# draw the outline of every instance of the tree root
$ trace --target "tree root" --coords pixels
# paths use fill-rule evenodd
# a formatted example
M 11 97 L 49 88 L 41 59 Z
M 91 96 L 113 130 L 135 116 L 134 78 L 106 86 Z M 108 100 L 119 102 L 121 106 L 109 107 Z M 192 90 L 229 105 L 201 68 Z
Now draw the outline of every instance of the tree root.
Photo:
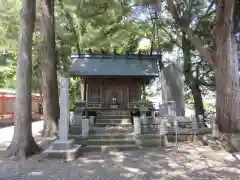
M 39 154 L 42 150 L 36 143 L 34 139 L 35 138 L 31 138 L 27 144 L 27 146 L 24 145 L 19 143 L 15 143 L 18 141 L 12 141 L 10 145 L 7 149 L 5 153 L 5 158 L 13 157 L 16 160 L 22 160 L 26 159 L 31 156 L 35 154 Z

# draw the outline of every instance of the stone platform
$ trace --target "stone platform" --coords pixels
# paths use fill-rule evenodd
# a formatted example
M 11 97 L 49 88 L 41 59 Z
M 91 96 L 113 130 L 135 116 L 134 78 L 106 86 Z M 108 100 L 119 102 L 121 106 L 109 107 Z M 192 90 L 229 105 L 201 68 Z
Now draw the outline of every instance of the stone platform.
M 45 157 L 50 158 L 63 159 L 67 161 L 75 160 L 79 156 L 80 152 L 81 145 L 75 145 L 73 139 L 70 140 L 66 141 L 64 141 L 58 140 L 54 141 L 50 147 L 45 151 L 44 152 Z

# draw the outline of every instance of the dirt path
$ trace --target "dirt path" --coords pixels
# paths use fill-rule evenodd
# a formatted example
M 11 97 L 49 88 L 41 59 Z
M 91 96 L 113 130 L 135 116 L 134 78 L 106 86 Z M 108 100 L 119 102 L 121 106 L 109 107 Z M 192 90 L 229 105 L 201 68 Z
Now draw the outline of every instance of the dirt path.
M 1 128 L 0 131 L 0 151 L 4 150 L 10 143 L 12 139 L 14 131 L 14 126 L 6 126 L 8 127 Z M 39 133 L 42 129 L 43 125 L 43 121 L 36 121 L 32 123 L 32 132 L 34 137 L 39 137 L 40 135 L 40 133 Z M 41 139 L 37 138 L 39 142 L 39 140 Z
M 175 147 L 169 147 L 165 149 L 153 148 L 145 148 L 131 151 L 102 153 L 97 152 L 93 153 L 85 153 L 75 161 L 70 162 L 66 162 L 59 160 L 54 160 L 44 159 L 41 155 L 30 158 L 25 161 L 14 161 L 10 159 L 5 159 L 0 156 L 0 180 L 39 180 L 43 180 L 47 179 L 56 180 L 135 180 L 158 180 L 162 179 L 167 180 L 188 180 L 192 179 L 197 180 L 231 180 L 240 179 L 240 161 L 239 159 L 240 155 L 236 154 L 234 156 L 226 152 L 214 151 L 208 147 L 204 147 L 200 143 L 196 144 L 186 143 L 181 143 L 177 152 Z M 0 129 L 0 144 L 3 146 L 7 146 L 11 140 L 13 133 L 13 127 L 8 127 Z M 32 124 L 34 137 L 38 137 L 39 132 L 42 128 L 43 122 L 39 121 Z M 45 141 L 40 138 L 36 138 L 38 142 Z
M 162 179 L 167 180 L 169 179 L 174 180 L 192 179 L 199 180 L 231 180 L 240 179 L 240 161 L 228 153 L 213 151 L 208 147 L 204 147 L 199 144 L 194 144 L 182 143 L 177 152 L 175 147 L 170 147 L 163 150 L 156 148 L 145 148 L 132 151 L 101 153 L 86 153 L 81 157 L 74 161 L 70 162 L 66 162 L 59 160 L 54 160 L 44 159 L 40 162 L 33 158 L 23 162 L 17 162 L 9 160 L 0 159 L 0 180 L 7 179 L 18 179 L 35 180 L 39 179 L 64 180 L 132 180 L 158 180 Z

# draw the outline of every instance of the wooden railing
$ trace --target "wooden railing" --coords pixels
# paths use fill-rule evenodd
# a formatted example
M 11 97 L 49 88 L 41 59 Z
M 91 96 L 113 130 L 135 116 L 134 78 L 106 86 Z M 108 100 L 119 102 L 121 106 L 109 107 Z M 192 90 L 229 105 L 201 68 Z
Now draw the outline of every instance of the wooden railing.
M 89 109 L 102 109 L 102 103 L 98 102 L 87 102 L 86 104 L 86 108 Z
M 76 106 L 77 104 L 78 108 L 87 109 L 102 109 L 103 107 L 103 103 L 101 102 L 88 102 L 84 101 L 86 102 L 76 102 Z M 137 109 L 141 108 L 141 104 L 138 102 L 126 102 L 123 104 L 127 104 L 124 106 L 127 107 L 129 109 Z M 144 106 L 150 109 L 154 108 L 153 107 L 153 105 L 146 105 L 148 106 Z
M 142 104 L 138 102 L 128 102 L 127 105 L 128 109 L 137 109 L 141 108 L 141 106 Z M 145 107 L 149 108 L 153 108 L 153 107 L 152 103 L 151 105 L 145 105 Z
M 78 107 L 78 108 L 87 109 L 102 109 L 102 103 L 100 102 L 78 102 L 76 103 Z
M 151 119 L 148 120 L 147 123 L 142 123 L 141 121 L 141 130 L 142 134 L 156 134 L 154 133 L 160 134 L 161 128 L 161 121 L 164 121 L 164 130 L 167 134 L 171 135 L 170 134 L 174 135 L 176 134 L 176 130 L 179 135 L 196 134 L 200 134 L 211 133 L 212 127 L 211 128 L 212 121 L 210 118 L 207 123 L 204 121 L 199 121 L 197 122 L 195 117 L 184 117 L 176 116 L 174 117 L 162 117 Z M 203 125 L 206 123 L 206 126 Z

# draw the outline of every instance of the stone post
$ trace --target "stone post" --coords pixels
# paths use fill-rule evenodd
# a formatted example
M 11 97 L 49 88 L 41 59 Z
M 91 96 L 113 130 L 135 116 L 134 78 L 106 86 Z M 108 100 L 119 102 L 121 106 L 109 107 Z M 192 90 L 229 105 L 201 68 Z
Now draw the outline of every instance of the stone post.
M 95 125 L 94 124 L 95 116 L 89 116 L 89 122 L 91 127 Z
M 48 157 L 59 158 L 63 158 L 67 160 L 71 160 L 75 159 L 78 155 L 79 150 L 81 146 L 74 146 L 74 140 L 69 140 L 68 138 L 69 124 L 69 108 L 68 89 L 68 78 L 65 77 L 61 79 L 60 94 L 60 110 L 59 129 L 59 139 L 53 142 L 49 149 L 48 149 L 44 152 Z
M 198 129 L 198 125 L 196 117 L 192 117 L 191 115 L 192 128 L 193 132 L 193 141 L 195 142 L 197 139 Z
M 85 117 L 83 117 L 82 122 L 82 140 L 83 140 L 82 144 L 83 146 L 87 145 L 87 140 L 89 132 L 89 119 L 88 119 Z
M 94 124 L 95 116 L 89 116 L 89 133 L 91 131 L 92 133 L 94 126 Z
M 134 115 L 133 119 L 134 123 L 134 135 L 135 141 L 138 147 L 139 145 L 140 147 L 141 142 L 140 138 L 141 132 L 141 122 L 139 121 L 141 121 L 139 117 L 135 117 Z
M 88 119 L 85 117 L 83 117 L 82 122 L 82 135 L 83 139 L 87 139 L 88 138 L 89 128 L 89 119 Z
M 68 141 L 69 122 L 69 104 L 68 91 L 69 81 L 68 83 L 68 78 L 63 78 L 61 79 L 60 94 L 60 112 L 59 129 L 59 140 L 64 141 Z
M 162 120 L 159 116 L 158 119 L 158 120 L 160 124 L 159 130 L 160 132 L 160 142 L 159 143 L 160 147 L 166 147 L 167 143 L 167 139 L 165 127 L 165 120 L 163 117 Z
M 140 112 L 140 118 L 141 122 L 144 126 L 143 127 L 144 131 L 147 131 L 148 127 L 146 126 L 148 123 L 148 119 L 146 115 L 146 114 L 148 110 L 148 109 L 144 107 L 141 107 L 139 108 Z
M 215 117 L 212 121 L 212 137 L 215 138 L 219 138 L 220 134 L 218 126 L 216 122 L 216 118 Z

